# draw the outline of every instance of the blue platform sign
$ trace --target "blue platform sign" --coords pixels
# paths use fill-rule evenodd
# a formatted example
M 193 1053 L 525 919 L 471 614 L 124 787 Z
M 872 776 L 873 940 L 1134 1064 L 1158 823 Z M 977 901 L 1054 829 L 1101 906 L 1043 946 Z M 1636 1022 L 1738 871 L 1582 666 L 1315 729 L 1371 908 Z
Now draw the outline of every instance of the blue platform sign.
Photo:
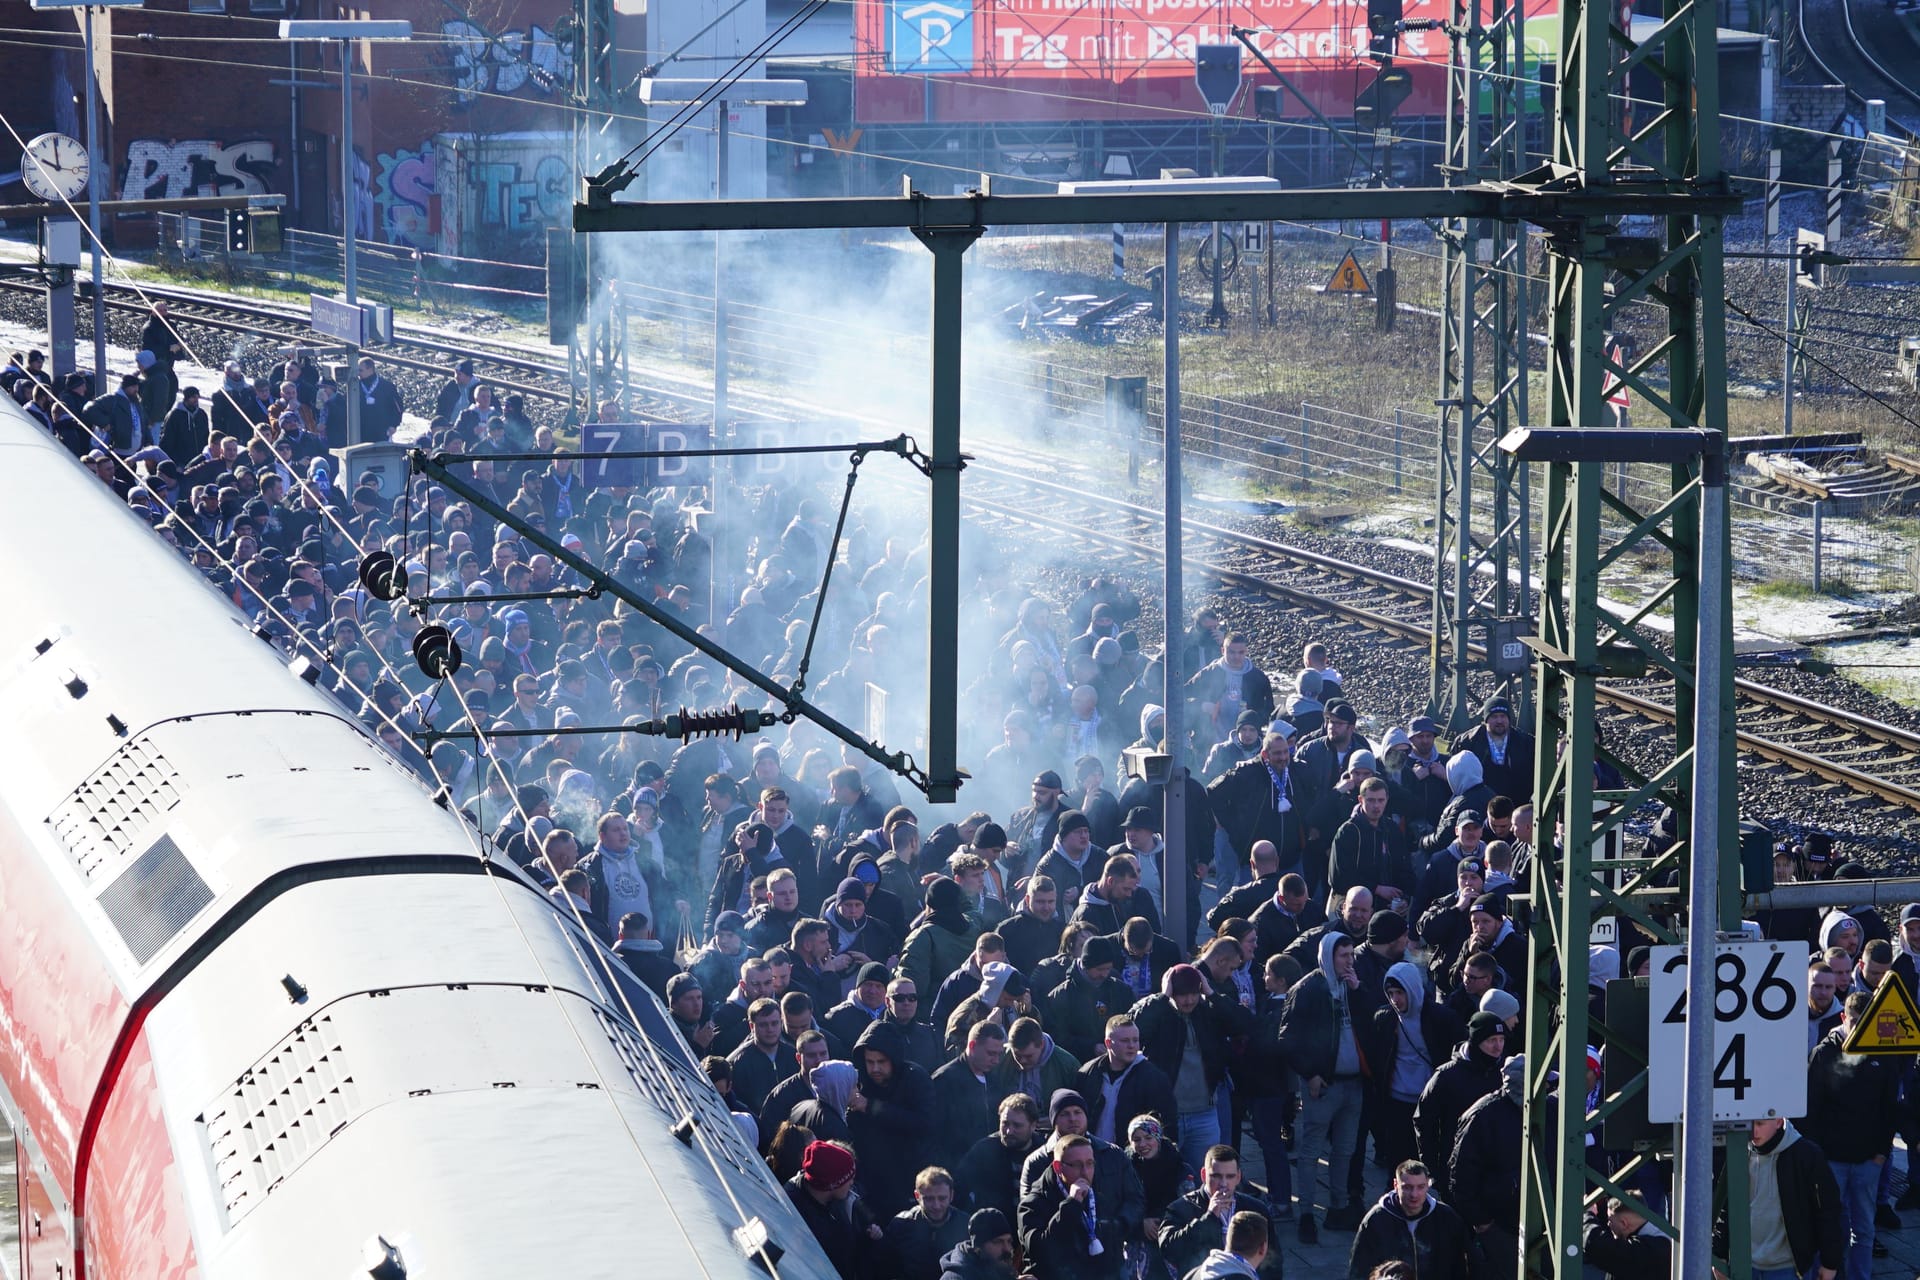
M 972 0 L 888 0 L 887 70 L 896 73 L 949 74 L 973 72 L 975 64 Z
M 710 447 L 710 427 L 705 423 L 689 424 L 644 421 L 623 423 L 589 423 L 583 425 L 580 476 L 589 487 L 653 488 L 707 486 L 711 473 L 711 457 L 616 458 L 604 455 L 625 452 L 704 450 Z

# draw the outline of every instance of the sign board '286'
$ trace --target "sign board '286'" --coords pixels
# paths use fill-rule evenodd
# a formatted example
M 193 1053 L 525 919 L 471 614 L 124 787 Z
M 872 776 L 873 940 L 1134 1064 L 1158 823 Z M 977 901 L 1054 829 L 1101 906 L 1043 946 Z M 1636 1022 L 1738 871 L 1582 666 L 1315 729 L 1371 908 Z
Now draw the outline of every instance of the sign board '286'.
M 1805 959 L 1778 942 L 1735 941 L 1718 943 L 1714 981 L 1713 1120 L 1739 1120 L 1804 1114 L 1806 1103 Z M 1653 947 L 1650 985 L 1648 1119 L 1654 1123 L 1675 1123 L 1683 1117 L 1688 958 L 1682 946 Z

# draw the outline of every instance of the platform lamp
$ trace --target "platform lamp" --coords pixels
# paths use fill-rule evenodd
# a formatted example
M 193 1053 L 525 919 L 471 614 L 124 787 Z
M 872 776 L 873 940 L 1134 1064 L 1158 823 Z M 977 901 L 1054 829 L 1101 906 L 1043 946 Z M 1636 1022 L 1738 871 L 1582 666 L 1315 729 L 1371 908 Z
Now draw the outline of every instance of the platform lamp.
M 353 40 L 404 41 L 413 35 L 410 20 L 281 20 L 278 34 L 284 41 L 307 42 L 337 41 L 340 45 L 341 74 L 342 131 L 340 143 L 344 298 L 350 306 L 357 306 L 354 217 L 352 81 Z M 359 349 L 355 347 L 348 352 L 346 397 L 348 441 L 360 443 L 361 396 L 353 390 Z
M 728 83 L 704 79 L 643 76 L 638 83 L 639 98 L 646 106 L 704 104 L 715 108 L 716 199 L 729 197 L 729 116 L 732 106 L 804 106 L 808 100 L 808 83 L 800 79 L 738 79 Z M 714 266 L 714 367 L 712 441 L 715 447 L 728 447 L 729 387 L 730 364 L 722 237 L 716 232 Z M 729 486 L 722 477 L 728 460 L 716 459 L 709 504 L 713 513 L 713 545 L 710 550 L 711 577 L 708 617 L 723 620 L 733 607 L 730 579 L 734 559 L 720 544 L 729 541 L 727 522 L 720 517 L 721 495 Z

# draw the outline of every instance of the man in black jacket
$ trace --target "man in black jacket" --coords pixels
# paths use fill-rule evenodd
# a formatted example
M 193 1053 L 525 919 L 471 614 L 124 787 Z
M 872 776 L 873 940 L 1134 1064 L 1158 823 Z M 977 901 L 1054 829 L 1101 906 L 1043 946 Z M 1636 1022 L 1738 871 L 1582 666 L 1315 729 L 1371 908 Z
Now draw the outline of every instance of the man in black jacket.
M 1304 876 L 1291 872 L 1280 876 L 1276 893 L 1257 907 L 1250 919 L 1255 928 L 1255 964 L 1263 970 L 1267 960 L 1286 951 L 1303 933 L 1326 923 L 1326 912 L 1320 903 L 1311 900 Z
M 1419 1161 L 1407 1160 L 1396 1166 L 1392 1188 L 1366 1213 L 1355 1236 L 1348 1259 L 1347 1280 L 1367 1280 L 1381 1264 L 1398 1261 L 1409 1264 L 1419 1280 L 1467 1280 L 1470 1274 L 1469 1231 L 1456 1212 L 1431 1194 L 1430 1170 Z
M 1600 1220 L 1596 1209 L 1590 1217 L 1583 1236 L 1583 1248 L 1586 1263 L 1602 1270 L 1610 1280 L 1668 1280 L 1672 1273 L 1673 1241 L 1618 1197 L 1610 1197 L 1606 1202 L 1607 1215 L 1605 1223 Z
M 1506 1041 L 1505 1027 L 1497 1015 L 1479 1011 L 1469 1020 L 1465 1043 L 1427 1081 L 1416 1105 L 1414 1118 L 1416 1141 L 1421 1160 L 1430 1170 L 1435 1194 L 1451 1201 L 1450 1185 L 1446 1175 L 1461 1117 L 1476 1101 L 1498 1090 L 1501 1083 L 1501 1060 Z
M 1823 1151 L 1785 1119 L 1773 1118 L 1753 1122 L 1747 1153 L 1749 1172 L 1750 1253 L 1756 1275 L 1805 1277 L 1817 1267 L 1820 1280 L 1832 1280 L 1845 1264 L 1847 1237 L 1839 1189 Z M 1731 1239 L 1724 1205 L 1715 1222 L 1714 1256 L 1723 1275 Z
M 199 388 L 190 386 L 181 393 L 181 402 L 166 413 L 160 439 L 161 448 L 181 467 L 186 467 L 205 450 L 210 438 L 210 424 L 208 414 L 201 404 Z
M 1052 1166 L 1023 1193 L 1019 1213 L 1019 1233 L 1027 1266 L 1039 1280 L 1115 1280 L 1123 1274 L 1126 1227 L 1101 1201 L 1095 1189 L 1096 1154 L 1091 1140 L 1081 1134 L 1055 1139 Z
M 1017 1213 L 1021 1190 L 1021 1169 L 1042 1141 L 1038 1133 L 1039 1111 L 1034 1099 L 1025 1094 L 1012 1094 L 998 1104 L 998 1131 L 975 1142 L 956 1170 L 962 1197 L 975 1210 L 992 1208 L 1008 1214 L 1010 1220 Z
M 1532 736 L 1513 727 L 1511 706 L 1503 700 L 1496 700 L 1487 707 L 1482 724 L 1453 745 L 1454 750 L 1468 750 L 1481 760 L 1483 780 L 1495 795 L 1503 795 L 1518 803 L 1525 803 L 1532 798 L 1536 745 Z
M 1061 934 L 1067 922 L 1058 909 L 1058 893 L 1054 882 L 1047 876 L 1033 876 L 1028 881 L 1024 899 L 1019 909 L 995 928 L 1004 940 L 1007 961 L 1030 978 L 1034 968 L 1041 961 L 1057 953 Z
M 915 1204 L 883 1225 L 882 1255 L 885 1265 L 881 1273 L 899 1280 L 939 1280 L 942 1258 L 968 1238 L 967 1216 L 956 1209 L 953 1176 L 944 1168 L 928 1167 L 916 1177 L 914 1191 Z
M 1267 1221 L 1269 1240 L 1278 1242 L 1278 1231 L 1273 1208 L 1260 1187 L 1243 1179 L 1239 1154 L 1233 1147 L 1215 1143 L 1203 1153 L 1201 1186 L 1171 1201 L 1158 1234 L 1159 1249 L 1176 1274 L 1185 1275 L 1201 1264 L 1211 1251 L 1224 1249 L 1228 1226 L 1237 1213 L 1256 1213 Z M 1280 1280 L 1282 1273 L 1281 1249 L 1272 1247 L 1256 1272 L 1264 1280 Z
M 1006 1031 L 995 1022 L 980 1022 L 970 1029 L 965 1051 L 931 1074 L 932 1098 L 935 1109 L 932 1128 L 931 1161 L 949 1169 L 957 1169 L 976 1142 L 994 1131 L 1002 1098 L 996 1072 L 1006 1048 Z
M 1122 1012 L 1107 1020 L 1103 1052 L 1086 1063 L 1075 1078 L 1073 1089 L 1086 1100 L 1090 1133 L 1107 1143 L 1124 1145 L 1129 1122 L 1142 1113 L 1157 1116 L 1170 1130 L 1174 1122 L 1173 1095 L 1167 1074 L 1141 1054 L 1141 1031 L 1131 1016 Z
M 350 393 L 360 396 L 359 425 L 361 441 L 382 441 L 390 439 L 402 421 L 404 413 L 402 396 L 392 382 L 380 376 L 372 359 L 363 357 L 357 365 L 357 383 Z
M 681 972 L 680 968 L 666 952 L 662 943 L 658 941 L 647 916 L 639 912 L 630 912 L 620 918 L 614 951 L 642 983 L 664 1000 L 669 980 Z
M 814 1141 L 806 1148 L 801 1171 L 784 1184 L 788 1197 L 837 1272 L 845 1278 L 863 1274 L 860 1250 L 867 1236 L 853 1221 L 851 1199 L 857 1164 L 854 1153 L 838 1143 Z
M 1341 823 L 1334 835 L 1328 878 L 1328 893 L 1342 893 L 1355 885 L 1368 888 L 1383 907 L 1409 900 L 1414 890 L 1413 871 L 1406 843 L 1398 825 L 1387 816 L 1388 784 L 1377 778 L 1369 778 L 1359 785 L 1359 812 Z
M 1268 733 L 1260 757 L 1235 765 L 1206 789 L 1214 819 L 1225 830 L 1238 861 L 1248 861 L 1254 843 L 1263 839 L 1275 844 L 1280 871 L 1303 871 L 1308 824 L 1318 798 L 1302 775 L 1292 768 L 1292 744 L 1284 734 Z
M 797 1048 L 784 1037 L 779 1003 L 763 997 L 754 1001 L 746 1013 L 751 1031 L 748 1039 L 727 1055 L 733 1069 L 734 1093 L 756 1115 L 776 1085 L 798 1070 Z
M 1221 1019 L 1220 1008 L 1206 998 L 1206 981 L 1198 968 L 1181 963 L 1168 970 L 1161 993 L 1142 1000 L 1132 1011 L 1145 1057 L 1160 1066 L 1170 1084 L 1172 1110 L 1161 1116 L 1167 1134 L 1191 1151 L 1204 1151 L 1222 1141 L 1219 1113 L 1220 1094 L 1225 1083 L 1229 1052 L 1228 1032 Z M 1229 995 L 1227 1008 L 1238 1007 Z
M 1474 1103 L 1463 1116 L 1457 1132 L 1448 1174 L 1455 1207 L 1472 1230 L 1481 1236 L 1486 1262 L 1487 1280 L 1515 1280 L 1517 1268 L 1521 1168 L 1524 1155 L 1522 1147 L 1522 1117 L 1525 1094 L 1526 1069 L 1524 1055 L 1515 1055 L 1504 1064 L 1501 1090 Z
M 1842 1048 L 1850 1031 L 1866 1014 L 1873 997 L 1867 992 L 1853 992 L 1845 998 L 1841 1024 L 1817 1044 L 1809 1060 L 1807 1106 L 1803 1129 L 1825 1154 L 1838 1187 L 1849 1235 L 1848 1274 L 1866 1276 L 1871 1269 L 1879 1175 L 1891 1149 L 1898 1116 L 1899 1069 L 1886 1057 L 1848 1053 Z
M 933 1091 L 928 1076 L 910 1060 L 904 1035 L 890 1022 L 880 1021 L 865 1029 L 853 1050 L 860 1080 L 849 1102 L 847 1120 L 863 1171 L 861 1182 L 866 1198 L 877 1213 L 888 1217 L 911 1206 L 914 1180 L 925 1166 L 933 1113 Z
M 1260 840 L 1253 845 L 1250 856 L 1253 879 L 1226 892 L 1205 917 L 1208 928 L 1217 931 L 1227 920 L 1237 918 L 1251 921 L 1259 908 L 1279 895 L 1280 874 L 1277 851 L 1270 841 Z

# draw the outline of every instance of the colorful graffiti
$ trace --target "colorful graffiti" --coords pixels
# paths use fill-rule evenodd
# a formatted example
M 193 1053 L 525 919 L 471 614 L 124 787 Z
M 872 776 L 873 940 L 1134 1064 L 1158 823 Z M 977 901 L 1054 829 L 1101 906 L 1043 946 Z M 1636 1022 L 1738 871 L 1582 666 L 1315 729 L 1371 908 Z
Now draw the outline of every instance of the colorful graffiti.
M 201 140 L 170 141 L 159 139 L 137 139 L 129 145 L 121 199 L 174 199 L 190 196 L 264 194 L 277 161 L 276 147 L 270 140 L 258 139 L 235 143 Z
M 390 243 L 424 249 L 434 249 L 436 230 L 433 203 L 437 187 L 436 149 L 433 140 L 427 140 L 416 150 L 404 150 L 380 155 L 374 193 L 381 238 Z
M 494 37 L 479 25 L 463 20 L 445 21 L 442 31 L 452 63 L 457 104 L 470 105 L 480 93 L 517 94 L 527 90 L 546 98 L 567 87 L 573 71 L 573 42 L 561 42 L 539 25 L 530 25 L 525 32 L 508 32 Z
M 545 227 L 564 223 L 570 203 L 566 136 L 546 132 L 473 136 L 439 135 L 435 173 L 442 214 L 440 236 L 443 251 L 489 257 L 536 239 Z

